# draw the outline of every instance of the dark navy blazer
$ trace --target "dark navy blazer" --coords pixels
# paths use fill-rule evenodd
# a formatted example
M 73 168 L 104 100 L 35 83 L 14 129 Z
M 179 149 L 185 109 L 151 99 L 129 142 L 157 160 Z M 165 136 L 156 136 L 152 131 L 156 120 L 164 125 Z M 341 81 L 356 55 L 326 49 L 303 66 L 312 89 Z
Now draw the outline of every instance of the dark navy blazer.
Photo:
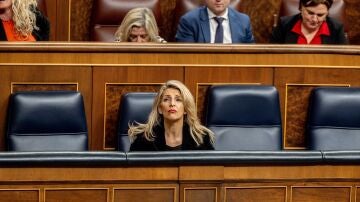
M 279 44 L 296 44 L 298 39 L 298 34 L 295 33 L 291 31 L 295 25 L 297 21 L 301 19 L 300 13 L 296 15 L 282 17 L 278 26 L 274 28 L 270 39 L 270 43 Z M 344 25 L 334 19 L 334 18 L 327 17 L 326 21 L 328 25 L 330 32 L 330 36 L 328 36 L 322 35 L 321 38 L 322 44 L 346 44 L 348 43 L 344 32 Z

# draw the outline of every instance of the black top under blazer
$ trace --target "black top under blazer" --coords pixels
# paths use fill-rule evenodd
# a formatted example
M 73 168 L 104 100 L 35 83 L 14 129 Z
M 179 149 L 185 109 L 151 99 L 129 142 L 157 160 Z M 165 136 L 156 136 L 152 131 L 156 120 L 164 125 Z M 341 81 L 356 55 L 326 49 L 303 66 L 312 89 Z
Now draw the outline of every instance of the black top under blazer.
M 131 145 L 130 147 L 130 151 L 168 151 L 166 144 L 164 132 L 164 127 L 161 125 L 159 125 L 154 128 L 155 137 L 154 141 L 149 141 L 145 138 L 144 134 L 139 134 Z M 181 146 L 180 150 L 214 150 L 214 147 L 210 141 L 210 139 L 209 135 L 205 135 L 204 137 L 203 144 L 202 144 L 198 146 L 192 137 L 191 138 L 190 130 L 189 126 L 186 124 L 184 124 L 183 131 L 183 142 Z
M 36 24 L 39 29 L 40 30 L 33 30 L 32 34 L 36 40 L 37 41 L 47 41 L 49 40 L 50 30 L 50 23 L 48 19 L 37 9 L 35 9 L 36 19 Z M 3 26 L 1 22 L 0 25 L 0 41 L 7 41 L 7 39 L 5 31 Z
M 270 43 L 279 44 L 296 44 L 298 39 L 298 34 L 295 33 L 291 31 L 295 25 L 297 21 L 301 19 L 301 14 L 296 14 L 298 15 L 288 16 L 281 17 L 278 26 L 274 28 L 270 39 Z M 321 36 L 322 44 L 347 44 L 347 40 L 345 36 L 343 24 L 339 22 L 335 19 L 327 16 L 326 21 L 328 25 L 330 33 L 330 36 L 325 36 L 323 35 Z

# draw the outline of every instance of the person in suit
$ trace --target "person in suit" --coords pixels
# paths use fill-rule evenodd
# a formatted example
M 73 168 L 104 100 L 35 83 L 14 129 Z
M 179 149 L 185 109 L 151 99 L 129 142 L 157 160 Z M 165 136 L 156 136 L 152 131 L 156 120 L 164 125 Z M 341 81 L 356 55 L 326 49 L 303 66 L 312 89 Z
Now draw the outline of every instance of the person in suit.
M 187 42 L 210 43 L 254 43 L 254 38 L 250 21 L 250 18 L 246 15 L 235 10 L 229 7 L 230 0 L 205 0 L 205 6 L 197 8 L 187 13 L 180 18 L 180 20 L 175 38 L 177 42 Z
M 147 42 L 152 42 L 167 43 L 163 38 L 159 36 L 159 31 L 155 17 L 152 11 L 148 8 L 134 8 L 129 11 L 124 18 L 121 24 L 117 30 L 115 34 L 115 41 L 120 42 L 136 42 L 140 43 Z
M 0 40 L 3 41 L 49 41 L 50 24 L 48 20 L 37 8 L 37 0 L 0 0 L 0 17 L 1 21 L 0 30 Z
M 300 13 L 292 16 L 286 16 L 281 18 L 278 26 L 274 28 L 270 39 L 270 43 L 281 44 L 346 44 L 347 40 L 344 32 L 344 28 L 343 24 L 332 18 L 328 16 L 329 10 L 333 4 L 333 0 L 300 0 L 299 5 Z
M 161 151 L 184 150 L 213 150 L 214 136 L 213 132 L 204 126 L 200 124 L 197 114 L 194 99 L 191 93 L 185 85 L 179 81 L 175 80 L 169 80 L 161 87 L 155 98 L 152 109 L 148 119 L 148 122 L 144 124 L 138 124 L 130 126 L 128 132 L 131 142 L 130 151 Z

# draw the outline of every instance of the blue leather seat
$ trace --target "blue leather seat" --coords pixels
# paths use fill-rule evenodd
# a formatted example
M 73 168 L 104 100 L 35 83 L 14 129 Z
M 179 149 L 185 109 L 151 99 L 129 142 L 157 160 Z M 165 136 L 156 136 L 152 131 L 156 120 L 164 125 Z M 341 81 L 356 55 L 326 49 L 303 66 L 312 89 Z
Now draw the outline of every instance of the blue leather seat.
M 9 151 L 81 151 L 88 150 L 88 138 L 86 120 L 82 95 L 78 92 L 70 91 L 39 91 L 35 92 L 18 92 L 11 95 L 9 103 L 7 134 L 7 146 Z
M 282 135 L 281 116 L 279 102 L 278 92 L 275 87 L 271 86 L 251 85 L 219 85 L 209 88 L 207 108 L 205 116 L 206 120 L 206 126 L 214 132 L 216 136 L 215 150 L 281 150 L 282 146 Z
M 320 87 L 313 90 L 310 97 L 309 109 L 308 113 L 307 126 L 308 148 L 312 150 L 360 150 L 360 88 L 332 87 Z
M 128 134 L 129 124 L 143 123 L 147 122 L 149 114 L 150 114 L 155 97 L 157 93 L 145 92 L 130 92 L 132 93 L 127 93 L 122 96 L 120 104 L 119 115 L 119 121 L 117 133 L 118 135 L 118 150 L 126 152 L 130 150 L 130 140 Z

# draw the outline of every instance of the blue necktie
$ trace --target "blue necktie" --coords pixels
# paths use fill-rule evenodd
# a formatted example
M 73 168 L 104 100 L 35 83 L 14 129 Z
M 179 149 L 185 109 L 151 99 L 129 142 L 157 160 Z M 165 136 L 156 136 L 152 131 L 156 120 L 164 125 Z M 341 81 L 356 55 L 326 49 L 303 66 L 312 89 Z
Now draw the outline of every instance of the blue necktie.
M 215 38 L 214 43 L 223 43 L 223 34 L 224 34 L 222 23 L 224 19 L 225 18 L 219 17 L 214 17 L 214 19 L 218 24 L 217 29 L 216 27 Z

